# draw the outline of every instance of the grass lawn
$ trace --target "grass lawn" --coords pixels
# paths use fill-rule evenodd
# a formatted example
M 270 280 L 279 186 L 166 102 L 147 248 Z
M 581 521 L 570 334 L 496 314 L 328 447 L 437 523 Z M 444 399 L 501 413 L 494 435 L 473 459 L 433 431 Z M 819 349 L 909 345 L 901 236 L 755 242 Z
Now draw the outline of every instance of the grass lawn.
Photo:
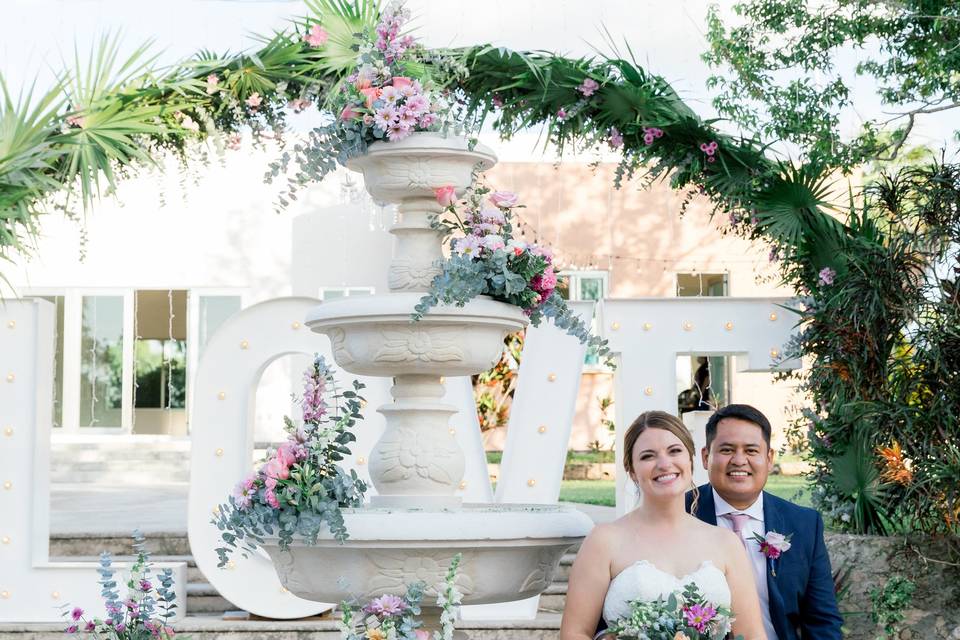
M 614 480 L 566 480 L 562 482 L 559 501 L 609 506 L 614 506 Z M 805 480 L 800 476 L 770 475 L 765 489 L 774 495 L 797 503 L 804 506 L 810 506 L 810 499 L 807 491 L 799 498 L 795 497 L 798 491 L 805 488 Z

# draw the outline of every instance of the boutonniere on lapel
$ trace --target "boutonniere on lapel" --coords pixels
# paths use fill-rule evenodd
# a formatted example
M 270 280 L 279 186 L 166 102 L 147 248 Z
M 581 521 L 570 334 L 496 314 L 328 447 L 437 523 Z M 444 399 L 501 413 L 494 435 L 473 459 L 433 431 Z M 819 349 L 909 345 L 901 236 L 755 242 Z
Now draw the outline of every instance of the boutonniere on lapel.
M 776 561 L 787 551 L 791 548 L 791 542 L 792 534 L 785 535 L 771 530 L 763 536 L 757 533 L 753 533 L 753 539 L 759 543 L 761 553 L 767 558 L 771 560 L 771 571 L 773 576 L 776 576 Z

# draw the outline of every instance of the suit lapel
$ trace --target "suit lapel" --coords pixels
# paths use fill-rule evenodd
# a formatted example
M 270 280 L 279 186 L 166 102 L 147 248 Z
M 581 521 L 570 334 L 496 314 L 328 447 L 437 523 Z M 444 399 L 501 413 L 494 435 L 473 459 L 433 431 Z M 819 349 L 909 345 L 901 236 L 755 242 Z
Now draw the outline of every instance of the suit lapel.
M 779 638 L 791 638 L 792 634 L 788 635 L 785 623 L 784 605 L 777 578 L 773 573 L 771 564 L 774 560 L 766 559 L 767 569 L 766 579 L 768 588 L 769 608 L 771 619 Z M 765 532 L 775 531 L 783 534 L 786 528 L 782 513 L 768 493 L 764 492 L 764 524 Z M 783 556 L 778 562 L 782 564 Z
M 699 499 L 696 516 L 702 521 L 717 527 L 716 510 L 712 487 L 708 483 L 699 487 Z

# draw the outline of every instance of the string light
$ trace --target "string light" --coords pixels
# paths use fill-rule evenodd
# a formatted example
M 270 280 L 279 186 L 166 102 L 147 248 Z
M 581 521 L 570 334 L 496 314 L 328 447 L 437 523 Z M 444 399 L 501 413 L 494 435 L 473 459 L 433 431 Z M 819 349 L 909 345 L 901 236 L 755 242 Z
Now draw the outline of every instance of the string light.
M 772 321 L 776 321 L 778 317 L 776 313 L 775 312 L 771 312 L 769 315 L 769 320 Z
M 221 448 L 217 448 L 215 451 L 215 455 L 218 457 L 222 457 L 224 453 L 224 450 Z
M 4 429 L 4 434 L 6 437 L 10 437 L 13 435 L 14 431 L 12 427 L 9 426 Z
M 302 326 L 301 325 L 299 321 L 294 321 L 291 326 L 293 330 L 300 330 L 298 329 Z
M 546 432 L 547 431 L 547 427 L 544 425 L 540 425 L 538 428 L 538 433 L 542 434 Z
M 727 331 L 731 331 L 733 329 L 734 325 L 732 321 L 727 321 L 724 326 Z
M 15 379 L 15 374 L 13 373 L 8 373 L 6 377 L 7 382 L 9 383 L 13 383 Z
M 7 324 L 8 328 L 10 329 L 14 329 L 16 325 L 16 321 L 14 320 L 9 320 Z
M 550 382 L 555 382 L 557 378 L 557 376 L 555 373 L 551 373 L 547 376 L 547 380 Z
M 536 480 L 533 478 L 531 478 L 527 480 L 527 486 L 530 487 L 534 487 L 536 484 Z
M 611 328 L 614 332 L 615 331 L 619 330 L 620 326 L 620 323 L 615 321 L 611 324 Z

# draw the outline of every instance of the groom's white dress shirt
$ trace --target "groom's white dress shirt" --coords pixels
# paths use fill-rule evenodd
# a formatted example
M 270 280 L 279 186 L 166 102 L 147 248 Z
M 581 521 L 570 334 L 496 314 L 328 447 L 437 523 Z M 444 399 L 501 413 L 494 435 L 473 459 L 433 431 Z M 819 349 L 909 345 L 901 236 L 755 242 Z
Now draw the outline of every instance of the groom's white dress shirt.
M 732 531 L 734 527 L 732 520 L 725 516 L 729 514 L 746 514 L 750 519 L 744 524 L 741 535 L 746 545 L 749 558 L 753 567 L 754 579 L 760 599 L 762 619 L 764 627 L 768 640 L 779 640 L 772 624 L 769 607 L 769 595 L 766 575 L 767 567 L 767 560 L 760 550 L 759 542 L 753 540 L 753 534 L 758 534 L 762 537 L 765 533 L 763 501 L 762 492 L 755 502 L 745 510 L 738 510 L 728 503 L 713 489 L 715 509 L 718 525 Z

